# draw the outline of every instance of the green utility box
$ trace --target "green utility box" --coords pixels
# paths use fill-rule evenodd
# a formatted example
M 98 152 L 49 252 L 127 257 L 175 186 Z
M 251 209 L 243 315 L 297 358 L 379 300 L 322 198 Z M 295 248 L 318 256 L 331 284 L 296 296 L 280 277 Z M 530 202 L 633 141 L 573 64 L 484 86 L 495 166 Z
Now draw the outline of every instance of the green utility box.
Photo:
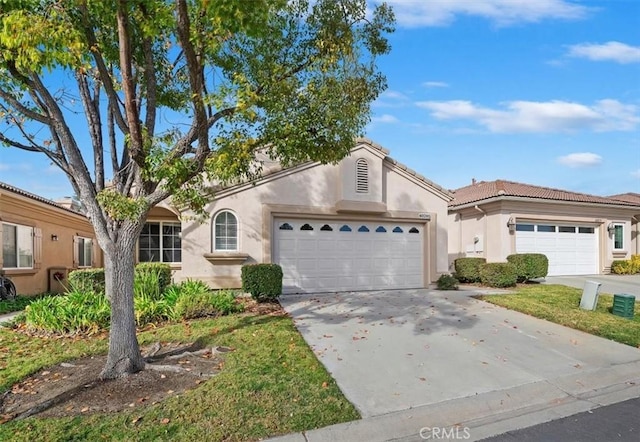
M 615 315 L 620 316 L 626 318 L 633 318 L 634 314 L 635 300 L 635 296 L 628 294 L 615 294 L 614 297 L 612 313 Z

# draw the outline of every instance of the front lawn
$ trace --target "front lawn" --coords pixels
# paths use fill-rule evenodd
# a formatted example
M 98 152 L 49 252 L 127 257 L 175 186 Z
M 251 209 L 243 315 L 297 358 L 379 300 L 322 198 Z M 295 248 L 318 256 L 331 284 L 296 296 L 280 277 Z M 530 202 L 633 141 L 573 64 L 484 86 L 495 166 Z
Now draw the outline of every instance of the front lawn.
M 613 296 L 600 293 L 596 311 L 589 311 L 578 308 L 583 290 L 559 285 L 541 285 L 524 285 L 516 289 L 516 293 L 504 295 L 487 295 L 477 297 L 482 300 L 559 324 L 635 347 L 640 347 L 640 303 L 636 302 L 634 319 L 627 319 L 614 315 L 610 312 L 613 304 Z
M 344 397 L 331 377 L 322 366 L 296 330 L 290 318 L 282 316 L 236 314 L 215 319 L 195 320 L 148 330 L 138 335 L 142 346 L 157 342 L 192 342 L 198 340 L 207 346 L 218 345 L 233 347 L 235 351 L 225 354 L 224 369 L 217 376 L 203 383 L 196 389 L 145 408 L 115 413 L 59 418 L 32 418 L 0 424 L 0 440 L 25 441 L 41 440 L 54 441 L 83 440 L 197 440 L 228 441 L 255 440 L 275 435 L 312 429 L 359 418 L 358 412 Z M 43 368 L 80 357 L 105 352 L 107 343 L 104 335 L 88 338 L 46 338 L 32 337 L 6 329 L 0 329 L 0 396 L 16 382 Z

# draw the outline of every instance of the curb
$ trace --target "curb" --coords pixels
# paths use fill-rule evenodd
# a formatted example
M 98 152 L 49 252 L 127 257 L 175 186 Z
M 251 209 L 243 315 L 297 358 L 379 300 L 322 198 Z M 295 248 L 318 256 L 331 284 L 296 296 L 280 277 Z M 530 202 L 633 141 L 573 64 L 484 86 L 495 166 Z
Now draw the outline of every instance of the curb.
M 549 380 L 538 381 L 507 389 L 437 403 L 299 433 L 295 433 L 269 439 L 276 442 L 322 442 L 366 440 L 371 441 L 421 441 L 434 438 L 429 431 L 436 429 L 460 434 L 459 439 L 471 441 L 479 440 L 514 430 L 531 426 L 634 398 L 640 397 L 640 360 L 607 368 Z

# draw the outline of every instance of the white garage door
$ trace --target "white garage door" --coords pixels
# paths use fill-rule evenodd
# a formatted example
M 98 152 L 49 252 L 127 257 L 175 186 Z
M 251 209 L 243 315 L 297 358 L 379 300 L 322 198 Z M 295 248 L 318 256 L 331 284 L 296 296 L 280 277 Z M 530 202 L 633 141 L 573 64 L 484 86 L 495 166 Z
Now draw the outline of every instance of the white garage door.
M 423 287 L 423 224 L 380 222 L 276 219 L 274 223 L 274 262 L 281 265 L 284 273 L 283 285 L 285 293 L 292 293 L 410 288 Z
M 516 228 L 516 253 L 541 253 L 546 255 L 549 261 L 549 276 L 566 275 L 585 275 L 598 273 L 598 251 L 597 230 L 594 226 L 565 224 L 543 223 L 536 224 L 532 223 L 517 223 Z

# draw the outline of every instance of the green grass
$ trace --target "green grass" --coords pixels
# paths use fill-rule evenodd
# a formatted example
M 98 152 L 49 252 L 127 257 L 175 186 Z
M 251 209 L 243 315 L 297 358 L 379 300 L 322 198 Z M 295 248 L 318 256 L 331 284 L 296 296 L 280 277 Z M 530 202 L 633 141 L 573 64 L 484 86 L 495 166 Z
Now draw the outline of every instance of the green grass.
M 32 296 L 28 296 L 18 295 L 14 301 L 0 300 L 0 314 L 4 314 L 24 310 L 25 307 L 34 301 L 48 296 L 56 296 L 56 294 L 46 293 L 41 294 Z
M 225 368 L 219 375 L 204 383 L 197 389 L 141 410 L 70 418 L 32 418 L 0 424 L 0 440 L 25 441 L 112 440 L 145 441 L 178 440 L 227 441 L 254 440 L 275 435 L 312 429 L 360 418 L 358 412 L 344 397 L 335 383 L 303 340 L 288 317 L 234 315 L 167 326 L 141 333 L 139 339 L 142 345 L 157 341 L 188 342 L 199 339 L 206 345 L 225 345 L 237 349 L 225 356 Z M 17 381 L 42 368 L 80 356 L 104 352 L 107 347 L 105 337 L 76 339 L 49 339 L 29 337 L 9 330 L 0 330 L 0 394 Z M 170 419 L 166 425 L 162 419 Z
M 583 290 L 559 285 L 527 285 L 520 287 L 515 294 L 479 296 L 479 299 L 533 316 L 632 346 L 640 348 L 640 303 L 636 302 L 634 319 L 627 319 L 614 315 L 610 312 L 613 304 L 613 296 L 600 293 L 596 311 L 589 311 L 578 308 Z

